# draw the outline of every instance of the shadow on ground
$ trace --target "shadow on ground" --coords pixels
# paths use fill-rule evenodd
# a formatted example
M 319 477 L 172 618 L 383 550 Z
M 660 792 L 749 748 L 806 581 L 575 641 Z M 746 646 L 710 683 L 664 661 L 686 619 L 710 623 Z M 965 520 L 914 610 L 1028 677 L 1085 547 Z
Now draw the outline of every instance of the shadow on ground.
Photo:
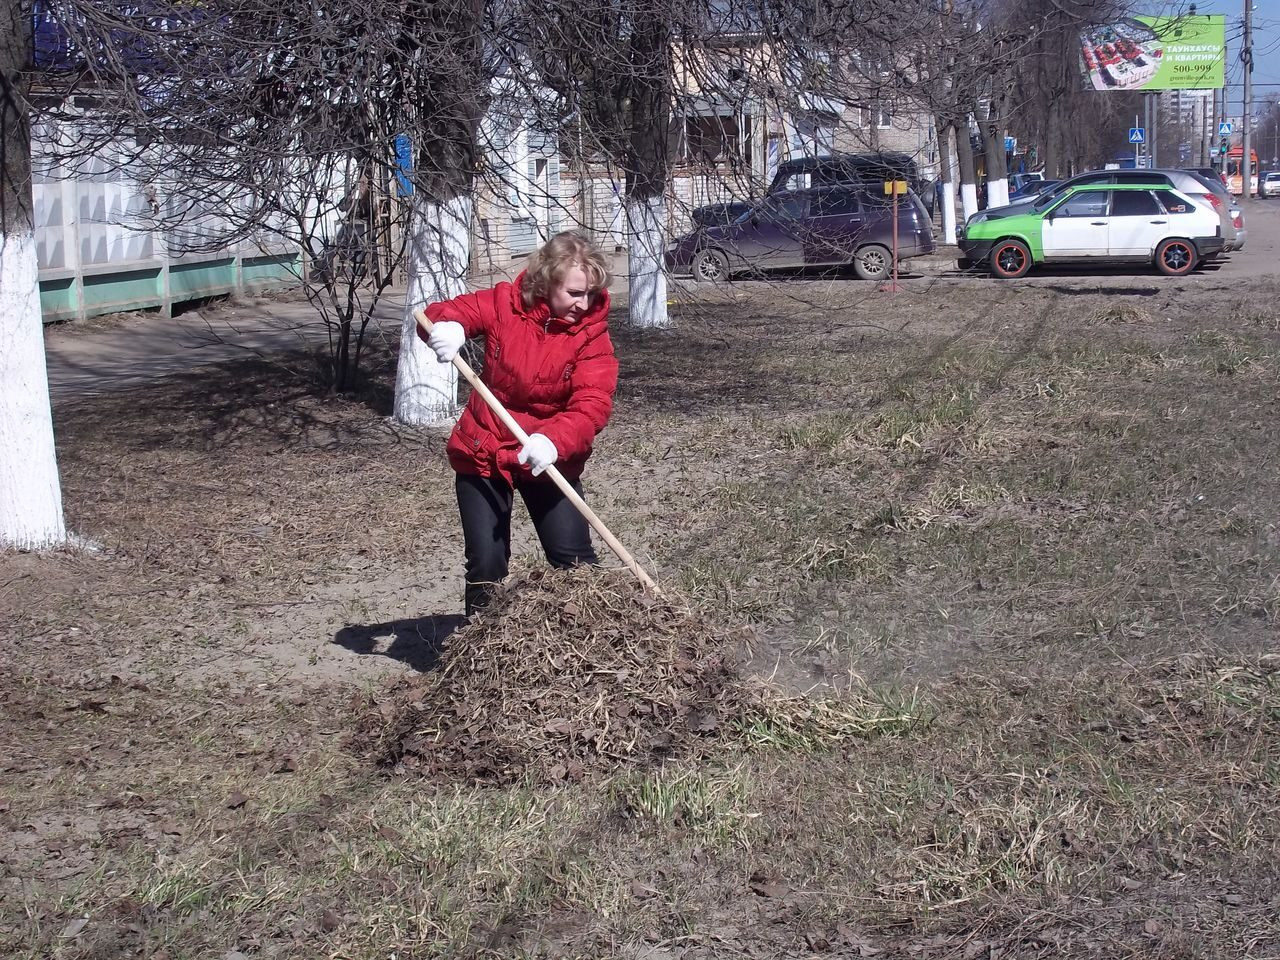
M 432 669 L 438 661 L 446 639 L 466 621 L 463 616 L 454 614 L 405 619 L 370 625 L 351 625 L 344 627 L 335 634 L 333 642 L 356 654 L 381 656 L 400 661 L 421 673 Z

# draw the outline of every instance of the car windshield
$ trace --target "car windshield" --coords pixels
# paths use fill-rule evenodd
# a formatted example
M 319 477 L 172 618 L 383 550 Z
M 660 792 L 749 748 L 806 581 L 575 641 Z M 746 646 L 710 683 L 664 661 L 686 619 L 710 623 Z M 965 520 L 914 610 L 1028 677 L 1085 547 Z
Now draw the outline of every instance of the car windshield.
M 1061 191 L 1056 186 L 1048 189 L 1037 195 L 1033 203 L 1033 208 L 1037 211 L 1043 211 L 1061 195 Z

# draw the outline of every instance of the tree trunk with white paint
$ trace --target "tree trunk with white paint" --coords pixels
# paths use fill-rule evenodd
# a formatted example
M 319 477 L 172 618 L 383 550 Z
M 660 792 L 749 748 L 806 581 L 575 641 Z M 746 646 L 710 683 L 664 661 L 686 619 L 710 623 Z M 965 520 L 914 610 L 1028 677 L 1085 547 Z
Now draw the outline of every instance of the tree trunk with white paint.
M 665 197 L 670 168 L 668 152 L 672 94 L 671 27 L 661 16 L 647 15 L 633 27 L 629 63 L 637 68 L 631 92 L 628 128 L 626 206 L 628 225 L 629 320 L 633 326 L 645 328 L 666 327 L 669 323 L 665 261 L 666 235 Z
M 988 105 L 979 104 L 976 115 L 983 142 L 987 183 L 987 209 L 1008 205 L 1007 156 L 1005 150 L 1005 131 L 1000 118 L 1000 112 L 997 104 L 993 103 Z
M 956 215 L 955 202 L 956 198 L 955 175 L 951 146 L 954 127 L 951 123 L 939 124 L 938 134 L 939 160 L 940 175 L 942 180 L 941 209 L 943 235 L 944 243 L 952 245 L 956 244 Z
M 419 194 L 411 212 L 408 241 L 408 279 L 395 391 L 394 414 L 396 421 L 415 426 L 439 426 L 452 422 L 457 414 L 457 373 L 453 365 L 438 362 L 434 353 L 418 335 L 414 310 L 431 303 L 450 299 L 465 293 L 470 260 L 470 226 L 472 203 L 470 197 L 460 196 L 445 202 L 432 201 Z
M 970 128 L 967 116 L 962 116 L 956 127 L 956 150 L 960 173 L 962 209 L 966 220 L 978 212 L 976 180 L 976 169 L 970 135 Z
M 490 35 L 484 0 L 458 0 L 453 4 L 425 4 L 417 12 L 420 33 L 412 38 L 415 45 L 435 36 L 444 54 L 421 58 L 407 89 L 431 93 L 418 96 L 416 130 L 410 133 L 414 143 L 413 198 L 406 233 L 407 261 L 405 309 L 402 325 L 394 402 L 394 419 L 407 425 L 433 428 L 453 423 L 458 413 L 456 368 L 441 363 L 419 335 L 414 310 L 465 294 L 470 270 L 473 202 L 480 125 L 490 98 L 492 65 L 485 57 Z
M 957 198 L 956 185 L 954 179 L 943 182 L 944 232 L 945 242 L 949 244 L 956 244 L 958 237 L 958 228 L 956 212 L 956 202 Z
M 32 21 L 23 4 L 8 2 L 0 16 L 0 102 L 0 290 L 0 545 L 25 549 L 41 549 L 64 543 L 67 538 L 62 508 L 47 377 L 34 225 L 29 120 L 25 110 L 26 94 L 22 73 L 32 61 Z
M 667 326 L 669 322 L 667 307 L 667 277 L 665 269 L 665 202 L 662 196 L 644 199 L 628 198 L 626 206 L 628 225 L 628 266 L 630 319 L 633 326 L 650 328 Z

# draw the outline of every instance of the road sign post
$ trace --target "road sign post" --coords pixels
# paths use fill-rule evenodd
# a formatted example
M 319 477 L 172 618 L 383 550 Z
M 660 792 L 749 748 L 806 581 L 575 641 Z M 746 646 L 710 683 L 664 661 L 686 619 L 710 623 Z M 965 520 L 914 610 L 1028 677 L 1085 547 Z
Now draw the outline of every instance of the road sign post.
M 892 245 L 891 256 L 892 266 L 891 283 L 886 289 L 890 292 L 897 292 L 901 289 L 898 280 L 898 197 L 906 193 L 909 184 L 904 180 L 884 181 L 884 193 L 892 197 Z
M 1141 148 L 1145 141 L 1145 127 L 1137 125 L 1137 117 L 1135 117 L 1135 125 L 1129 129 L 1128 142 L 1134 146 L 1134 167 L 1137 168 L 1144 166 L 1141 155 Z

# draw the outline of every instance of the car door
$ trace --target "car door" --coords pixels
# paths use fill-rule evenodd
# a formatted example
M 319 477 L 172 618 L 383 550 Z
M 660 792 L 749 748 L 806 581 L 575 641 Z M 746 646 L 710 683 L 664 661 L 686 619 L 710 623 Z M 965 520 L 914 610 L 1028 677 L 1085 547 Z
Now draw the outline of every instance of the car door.
M 847 264 L 851 262 L 858 245 L 858 238 L 863 228 L 863 213 L 856 191 L 850 189 L 829 188 L 813 191 L 808 218 L 808 227 L 804 240 L 804 260 L 807 265 Z
M 1042 248 L 1045 261 L 1107 255 L 1108 249 L 1108 212 L 1110 191 L 1102 188 L 1073 192 L 1058 202 L 1046 212 L 1042 224 Z
M 1161 235 L 1155 242 L 1168 236 L 1179 236 L 1193 239 L 1218 235 L 1219 227 L 1215 215 L 1195 202 L 1193 198 L 1174 190 L 1157 190 L 1154 195 L 1164 208 L 1168 222 L 1168 226 L 1152 227 L 1161 230 Z
M 733 243 L 736 253 L 750 268 L 767 269 L 802 265 L 804 261 L 803 228 L 809 202 L 808 193 L 780 193 L 769 196 L 745 218 L 733 226 Z
M 1108 251 L 1110 255 L 1118 257 L 1150 256 L 1168 224 L 1168 217 L 1149 190 L 1117 190 L 1112 193 L 1108 232 Z

